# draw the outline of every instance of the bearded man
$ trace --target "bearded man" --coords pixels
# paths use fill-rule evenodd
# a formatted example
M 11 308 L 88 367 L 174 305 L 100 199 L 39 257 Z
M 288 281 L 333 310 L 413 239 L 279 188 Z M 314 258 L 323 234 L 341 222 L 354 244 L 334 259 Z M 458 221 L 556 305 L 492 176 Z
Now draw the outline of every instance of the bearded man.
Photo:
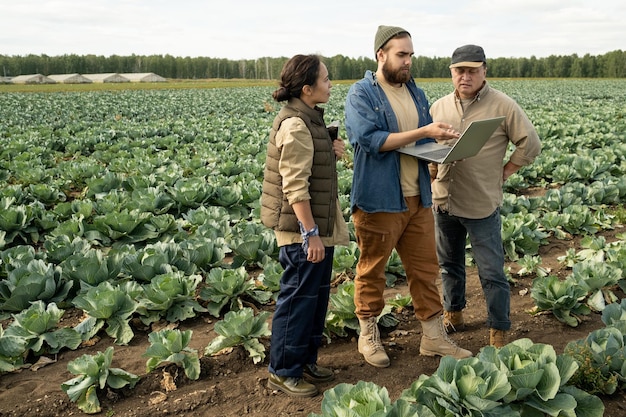
M 429 170 L 427 162 L 396 151 L 399 147 L 416 146 L 423 142 L 458 138 L 459 134 L 450 124 L 433 122 L 429 112 L 429 104 L 423 91 L 417 87 L 410 72 L 414 52 L 411 36 L 407 30 L 393 26 L 379 26 L 373 43 L 377 64 L 376 72 L 367 71 L 364 77 L 351 87 L 346 98 L 345 113 L 346 132 L 354 151 L 353 181 L 351 195 L 351 208 L 360 255 L 356 270 L 354 301 L 360 324 L 358 347 L 366 362 L 375 367 L 388 367 L 390 361 L 381 341 L 376 319 L 384 309 L 385 267 L 393 248 L 397 250 L 405 270 L 416 318 L 421 322 L 423 335 L 420 342 L 420 354 L 430 356 L 450 355 L 458 359 L 471 356 L 472 352 L 458 347 L 447 335 L 442 322 L 443 307 L 437 284 L 439 269 L 436 253 Z

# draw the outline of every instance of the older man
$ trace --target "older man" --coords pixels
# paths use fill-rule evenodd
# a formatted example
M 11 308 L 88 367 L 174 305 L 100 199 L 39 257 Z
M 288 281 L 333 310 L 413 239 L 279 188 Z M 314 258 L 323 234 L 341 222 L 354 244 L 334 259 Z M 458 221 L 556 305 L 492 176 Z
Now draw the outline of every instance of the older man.
M 466 306 L 465 289 L 466 278 L 465 267 L 465 247 L 468 234 L 487 305 L 487 323 L 490 329 L 490 344 L 499 348 L 507 343 L 507 331 L 511 328 L 510 313 L 510 287 L 504 272 L 504 254 L 501 236 L 500 206 L 502 201 L 502 183 L 523 166 L 531 163 L 540 152 L 541 146 L 537 132 L 520 106 L 511 98 L 490 86 L 486 80 L 487 66 L 485 54 L 482 47 L 475 45 L 465 45 L 456 49 L 452 56 L 450 67 L 454 91 L 432 104 L 431 113 L 433 119 L 452 125 L 454 129 L 461 131 L 474 120 L 504 116 L 504 121 L 476 156 L 463 160 L 441 165 L 431 165 L 432 188 L 435 216 L 437 251 L 441 271 L 444 303 L 444 323 L 449 331 L 462 330 L 465 324 L 462 310 Z M 509 143 L 515 148 L 507 162 L 503 163 Z

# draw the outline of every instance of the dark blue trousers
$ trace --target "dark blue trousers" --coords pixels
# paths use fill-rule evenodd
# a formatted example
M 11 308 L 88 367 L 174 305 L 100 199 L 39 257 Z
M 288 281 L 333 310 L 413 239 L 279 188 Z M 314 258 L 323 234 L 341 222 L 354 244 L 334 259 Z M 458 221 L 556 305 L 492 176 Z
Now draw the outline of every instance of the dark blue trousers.
M 302 377 L 302 367 L 307 364 L 316 364 L 318 351 L 321 345 L 329 299 L 334 247 L 326 247 L 325 261 L 318 263 L 313 263 L 306 260 L 306 256 L 300 243 L 281 247 L 279 253 L 279 260 L 284 270 L 280 284 L 280 290 L 272 320 L 269 371 L 279 376 L 296 377 Z

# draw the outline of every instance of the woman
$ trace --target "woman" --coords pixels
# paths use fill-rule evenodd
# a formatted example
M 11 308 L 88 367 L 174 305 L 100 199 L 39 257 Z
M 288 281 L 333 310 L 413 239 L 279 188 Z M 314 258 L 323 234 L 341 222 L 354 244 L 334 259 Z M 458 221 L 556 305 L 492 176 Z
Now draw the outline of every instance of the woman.
M 264 225 L 274 230 L 279 248 L 279 260 L 284 270 L 272 323 L 268 387 L 293 396 L 308 397 L 318 394 L 317 387 L 308 381 L 318 382 L 331 381 L 334 377 L 333 371 L 317 365 L 318 348 L 321 344 L 329 298 L 334 246 L 349 244 L 347 227 L 343 218 L 337 192 L 336 160 L 344 154 L 345 146 L 343 140 L 332 140 L 323 118 L 324 110 L 317 105 L 329 101 L 331 86 L 327 69 L 317 55 L 296 55 L 286 63 L 281 73 L 280 87 L 272 94 L 277 102 L 287 101 L 273 122 L 268 145 L 261 203 L 261 219 Z

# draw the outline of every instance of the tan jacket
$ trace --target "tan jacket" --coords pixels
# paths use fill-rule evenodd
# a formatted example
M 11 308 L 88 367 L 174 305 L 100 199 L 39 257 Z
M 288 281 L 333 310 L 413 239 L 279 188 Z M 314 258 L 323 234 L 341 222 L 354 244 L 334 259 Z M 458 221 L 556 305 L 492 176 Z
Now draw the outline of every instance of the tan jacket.
M 466 218 L 477 219 L 485 218 L 494 212 L 502 203 L 502 179 L 504 160 L 510 143 L 515 147 L 509 158 L 512 163 L 522 166 L 532 163 L 541 150 L 540 140 L 534 127 L 521 107 L 512 99 L 505 94 L 492 88 L 486 83 L 474 99 L 463 107 L 456 93 L 452 93 L 436 101 L 431 107 L 431 114 L 434 121 L 449 123 L 458 131 L 463 131 L 471 121 L 505 115 L 505 119 L 477 155 L 467 159 L 437 166 L 430 172 L 437 175 L 432 184 L 433 202 L 435 206 L 447 211 L 452 215 Z

